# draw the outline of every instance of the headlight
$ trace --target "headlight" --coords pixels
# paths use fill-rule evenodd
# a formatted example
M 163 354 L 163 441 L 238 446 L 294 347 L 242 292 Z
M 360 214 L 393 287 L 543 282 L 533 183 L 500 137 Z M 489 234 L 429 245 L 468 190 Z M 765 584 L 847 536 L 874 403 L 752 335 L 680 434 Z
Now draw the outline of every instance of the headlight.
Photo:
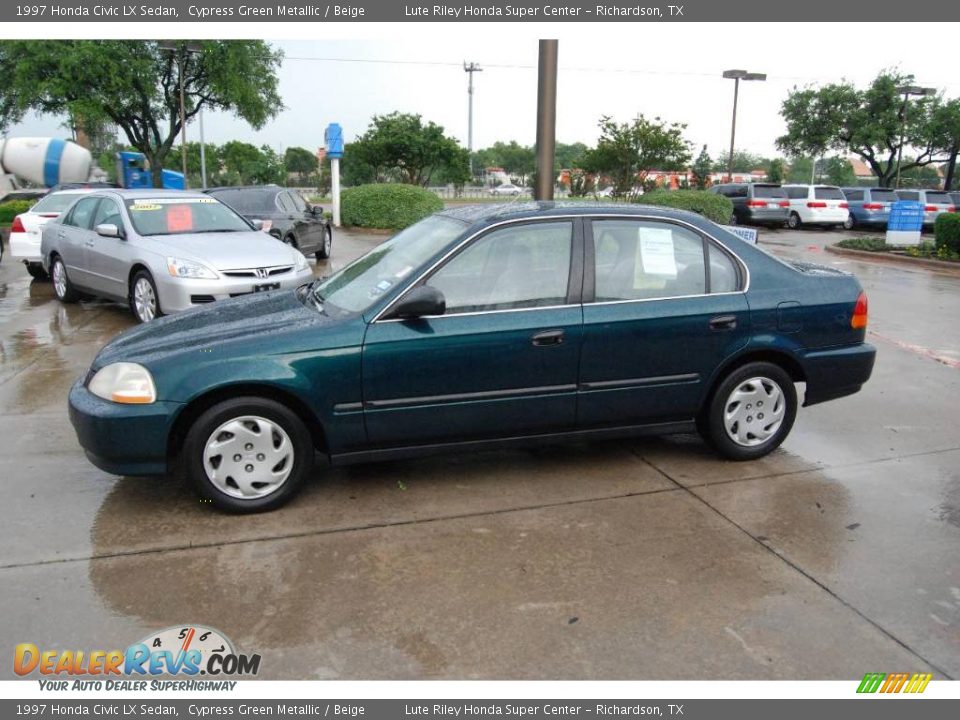
M 129 404 L 146 404 L 153 403 L 156 399 L 156 390 L 152 376 L 146 368 L 138 364 L 125 362 L 118 362 L 106 366 L 100 369 L 91 380 L 88 386 L 90 392 L 102 398 L 116 403 Z
M 167 257 L 167 263 L 168 271 L 171 276 L 179 278 L 206 279 L 217 279 L 217 275 L 213 271 L 201 264 L 188 260 L 172 257 Z
M 295 256 L 296 270 L 301 271 L 310 267 L 307 259 L 300 251 L 295 251 Z

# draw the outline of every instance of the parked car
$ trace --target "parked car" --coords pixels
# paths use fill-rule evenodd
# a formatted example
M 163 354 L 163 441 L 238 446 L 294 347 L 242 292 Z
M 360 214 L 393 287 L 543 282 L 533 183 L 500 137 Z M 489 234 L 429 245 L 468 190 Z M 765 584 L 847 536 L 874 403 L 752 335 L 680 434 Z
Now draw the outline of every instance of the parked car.
M 787 226 L 792 229 L 798 229 L 803 225 L 816 226 L 828 228 L 842 226 L 849 216 L 848 204 L 840 187 L 824 185 L 788 184 L 783 186 L 789 200 L 789 216 L 787 220 Z
M 11 257 L 23 262 L 29 274 L 34 278 L 43 279 L 47 276 L 42 264 L 41 253 L 41 231 L 48 221 L 57 217 L 81 196 L 93 192 L 88 189 L 69 189 L 49 193 L 41 199 L 26 212 L 16 216 L 11 224 L 9 241 Z
M 616 189 L 612 186 L 607 186 L 595 192 L 598 198 L 613 198 Z
M 939 215 L 950 212 L 955 212 L 957 207 L 948 193 L 942 191 L 915 189 L 899 189 L 894 192 L 898 200 L 923 202 L 924 208 L 924 229 L 931 229 Z
M 715 185 L 709 191 L 728 197 L 733 203 L 733 214 L 728 222 L 732 225 L 743 224 L 780 227 L 787 222 L 790 213 L 788 196 L 780 184 L 761 183 L 731 183 Z
M 324 215 L 320 205 L 309 206 L 298 191 L 273 185 L 255 186 L 212 188 L 204 191 L 231 207 L 249 220 L 258 220 L 262 222 L 264 231 L 298 249 L 306 255 L 312 254 L 319 260 L 330 258 L 332 250 L 332 225 Z
M 127 302 L 138 320 L 144 323 L 162 315 L 227 298 L 281 288 L 293 289 L 314 276 L 304 255 L 269 236 L 215 198 L 199 193 L 156 190 L 101 190 L 77 200 L 64 215 L 49 221 L 42 231 L 41 254 L 44 269 L 51 274 L 55 294 L 62 303 L 76 302 L 83 293 Z
M 509 183 L 505 183 L 490 189 L 489 194 L 493 196 L 519 196 L 525 192 L 523 188 Z
M 960 191 L 951 191 L 947 194 L 950 196 L 952 202 L 956 208 L 960 209 Z
M 888 223 L 891 203 L 897 200 L 894 190 L 886 188 L 856 187 L 841 188 L 847 201 L 849 213 L 843 225 L 847 229 L 858 227 L 885 229 Z
M 268 510 L 289 500 L 308 476 L 317 450 L 337 465 L 435 452 L 699 430 L 723 456 L 738 460 L 758 459 L 780 445 L 793 425 L 798 405 L 795 383 L 805 382 L 804 406 L 856 393 L 870 377 L 876 350 L 866 342 L 867 298 L 854 276 L 836 269 L 777 259 L 698 215 L 666 208 L 602 203 L 525 203 L 492 207 L 474 206 L 447 210 L 415 224 L 331 276 L 297 288 L 238 299 L 129 330 L 105 346 L 70 394 L 71 420 L 90 460 L 108 472 L 124 475 L 163 475 L 181 466 L 203 496 L 221 508 L 241 512 Z

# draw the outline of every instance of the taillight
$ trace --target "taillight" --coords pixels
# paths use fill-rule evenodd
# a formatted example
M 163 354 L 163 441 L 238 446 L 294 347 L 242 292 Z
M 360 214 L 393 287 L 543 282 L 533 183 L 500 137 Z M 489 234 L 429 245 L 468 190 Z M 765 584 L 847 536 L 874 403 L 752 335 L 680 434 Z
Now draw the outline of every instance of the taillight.
M 946 212 L 949 212 L 954 213 L 952 212 L 957 212 L 957 207 L 952 205 L 947 207 Z
M 926 213 L 927 212 L 935 212 L 938 208 L 934 205 L 926 205 L 924 209 Z
M 10 233 L 22 233 L 26 232 L 20 217 L 18 214 L 14 219 L 11 225 Z
M 748 200 L 746 204 L 748 208 L 749 207 L 755 207 L 757 208 L 762 207 L 767 207 L 767 202 L 758 200 Z
M 850 326 L 854 329 L 866 328 L 868 317 L 868 301 L 865 291 L 861 291 L 856 302 Z
M 838 207 L 842 209 L 848 209 L 850 205 L 846 202 L 842 202 L 838 204 Z
M 826 208 L 828 203 L 820 201 L 815 202 L 808 202 L 807 205 L 808 208 Z
M 788 200 L 785 200 L 778 203 L 778 204 L 780 208 L 787 208 L 791 205 L 790 204 Z
M 879 203 L 864 203 L 862 207 L 865 210 L 883 210 L 883 205 Z

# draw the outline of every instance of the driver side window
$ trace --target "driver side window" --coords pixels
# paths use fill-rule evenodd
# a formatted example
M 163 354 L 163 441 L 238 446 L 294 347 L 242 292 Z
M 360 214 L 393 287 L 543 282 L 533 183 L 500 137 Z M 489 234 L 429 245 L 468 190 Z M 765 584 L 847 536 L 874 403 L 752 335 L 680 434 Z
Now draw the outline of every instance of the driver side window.
M 428 280 L 428 284 L 442 292 L 446 300 L 446 315 L 470 312 L 541 307 L 566 304 L 571 256 L 572 222 L 564 221 L 516 225 L 493 231 L 474 242 L 442 267 Z
M 115 202 L 109 199 L 103 199 L 98 206 L 91 225 L 95 229 L 98 225 L 105 224 L 112 224 L 123 230 L 123 223 L 119 208 Z

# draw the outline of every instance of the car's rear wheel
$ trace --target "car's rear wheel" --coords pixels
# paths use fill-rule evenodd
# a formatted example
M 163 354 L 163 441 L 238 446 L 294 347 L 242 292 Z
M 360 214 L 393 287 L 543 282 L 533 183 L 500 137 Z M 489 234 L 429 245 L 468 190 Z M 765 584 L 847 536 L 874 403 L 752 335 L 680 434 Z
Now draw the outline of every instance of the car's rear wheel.
M 55 295 L 62 303 L 76 303 L 80 298 L 80 294 L 74 287 L 70 281 L 64 264 L 62 260 L 59 256 L 54 256 L 51 266 L 51 273 Z
M 753 362 L 736 369 L 728 375 L 715 391 L 700 423 L 700 429 L 710 443 L 723 455 L 734 460 L 751 460 L 764 456 L 778 447 L 788 435 L 796 418 L 797 398 L 793 381 L 787 373 L 777 365 L 766 362 Z
M 290 500 L 300 488 L 313 466 L 314 450 L 310 433 L 298 416 L 284 405 L 268 399 L 255 397 L 241 397 L 224 401 L 205 411 L 193 424 L 187 434 L 184 446 L 184 466 L 187 474 L 201 495 L 220 509 L 241 513 L 260 512 L 275 509 Z
M 800 228 L 802 224 L 800 218 L 798 214 L 794 212 L 789 215 L 787 222 L 787 226 L 791 229 L 795 230 Z
M 38 262 L 28 262 L 26 265 L 26 270 L 31 277 L 38 280 L 46 280 L 49 276 L 43 268 L 42 264 Z
M 728 221 L 728 225 L 733 226 L 739 225 L 738 224 L 738 219 L 735 213 L 732 213 Z
M 324 239 L 320 248 L 316 251 L 315 256 L 317 260 L 322 260 L 330 258 L 332 250 L 332 232 L 328 227 L 324 234 Z
M 131 310 L 139 322 L 145 323 L 163 315 L 155 283 L 150 273 L 145 270 L 140 270 L 135 274 L 130 287 L 130 306 Z
M 855 218 L 852 214 L 848 214 L 848 215 L 843 224 L 843 229 L 850 230 L 854 228 L 856 224 Z
M 298 248 L 298 244 L 295 237 L 291 234 L 283 237 L 283 242 L 293 248 Z

